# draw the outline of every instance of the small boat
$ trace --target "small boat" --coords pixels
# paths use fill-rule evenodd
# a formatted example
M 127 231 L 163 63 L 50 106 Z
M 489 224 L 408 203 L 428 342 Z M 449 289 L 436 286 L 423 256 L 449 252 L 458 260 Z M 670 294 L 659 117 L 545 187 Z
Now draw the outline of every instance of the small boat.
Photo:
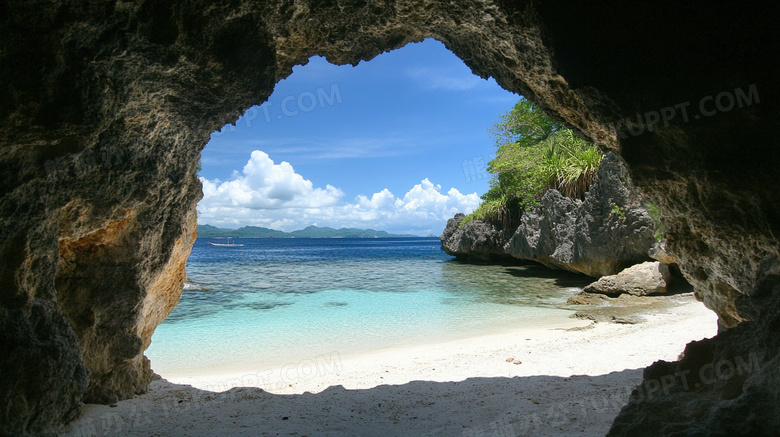
M 245 245 L 232 242 L 233 240 L 232 238 L 228 237 L 227 239 L 227 243 L 219 243 L 209 242 L 209 244 L 213 246 L 224 247 L 242 247 Z

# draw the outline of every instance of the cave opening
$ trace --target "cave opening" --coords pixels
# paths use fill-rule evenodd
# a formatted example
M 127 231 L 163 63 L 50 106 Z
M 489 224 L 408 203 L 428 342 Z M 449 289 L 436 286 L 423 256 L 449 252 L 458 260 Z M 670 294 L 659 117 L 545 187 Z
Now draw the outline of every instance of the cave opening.
M 198 206 L 199 234 L 188 260 L 188 277 L 180 302 L 156 330 L 147 354 L 155 371 L 170 380 L 217 392 L 238 386 L 259 386 L 282 394 L 323 389 L 338 382 L 344 360 L 383 350 L 408 355 L 410 347 L 495 333 L 521 321 L 528 327 L 582 328 L 591 322 L 570 320 L 571 308 L 565 305 L 572 292 L 592 282 L 591 278 L 561 271 L 542 272 L 544 266 L 466 266 L 440 251 L 438 236 L 454 213 L 472 211 L 490 184 L 486 166 L 496 150 L 487 129 L 520 98 L 492 81 L 481 80 L 440 42 L 430 39 L 381 55 L 356 67 L 336 66 L 316 56 L 279 83 L 264 104 L 252 107 L 234 122 L 215 132 L 202 152 L 198 171 L 204 195 Z M 344 228 L 383 231 L 406 236 L 406 241 L 384 241 L 378 244 L 365 236 L 357 240 L 318 232 Z M 226 248 L 211 245 L 229 237 L 242 246 Z M 387 251 L 402 262 L 376 254 Z M 428 376 L 433 380 L 468 376 Z M 636 365 L 629 361 L 618 372 Z
M 378 56 L 355 67 L 330 65 L 324 58 L 314 57 L 279 83 L 264 104 L 252 107 L 235 122 L 213 133 L 201 156 L 199 175 L 205 197 L 199 202 L 199 235 L 188 263 L 188 281 L 180 303 L 157 330 L 148 353 L 155 371 L 165 376 L 191 376 L 221 365 L 226 374 L 253 361 L 277 366 L 308 359 L 357 351 L 355 345 L 369 349 L 384 348 L 428 336 L 452 336 L 435 325 L 464 315 L 450 309 L 449 320 L 438 318 L 448 307 L 441 303 L 442 262 L 450 258 L 440 251 L 437 237 L 455 212 L 471 212 L 488 186 L 487 164 L 494 149 L 487 129 L 518 100 L 518 96 L 501 88 L 492 80 L 481 80 L 439 41 L 428 39 Z M 217 315 L 227 310 L 245 313 L 231 318 L 243 326 L 205 335 L 210 326 L 192 322 L 203 317 L 220 326 Z M 329 231 L 345 228 L 372 232 L 346 245 L 343 239 L 323 239 Z M 367 273 L 368 259 L 387 250 L 404 259 L 394 265 L 390 257 L 378 256 L 387 275 Z M 220 241 L 219 237 L 232 236 L 243 246 L 221 251 L 208 243 Z M 369 244 L 384 235 L 406 236 L 406 241 Z M 407 312 L 411 320 L 401 320 L 402 308 L 432 306 L 429 311 Z M 398 299 L 398 294 L 418 290 L 420 302 Z M 354 320 L 366 322 L 365 335 L 353 335 L 359 327 Z M 345 268 L 324 270 L 323 262 L 344 264 Z M 308 302 L 299 297 L 316 295 L 324 300 Z M 419 261 L 435 262 L 411 272 Z M 396 327 L 392 333 L 381 328 L 382 322 Z M 508 317 L 490 306 L 494 316 Z M 314 237 L 312 246 L 300 237 Z M 370 291 L 373 304 L 363 301 Z M 425 295 L 420 289 L 438 290 Z M 249 235 L 271 238 L 240 238 Z
M 750 362 L 751 377 L 720 379 L 635 399 L 618 416 L 610 435 L 658 435 L 666 432 L 759 435 L 780 430 L 777 405 L 778 215 L 776 192 L 778 105 L 776 51 L 774 17 L 762 3 L 733 5 L 614 3 L 598 5 L 567 2 L 382 2 L 306 0 L 210 4 L 129 2 L 90 5 L 9 3 L 4 6 L 0 117 L 3 136 L 0 241 L 2 360 L 0 432 L 13 435 L 57 433 L 83 410 L 81 434 L 94 435 L 97 405 L 82 409 L 83 402 L 111 403 L 124 398 L 135 409 L 125 412 L 124 423 L 142 435 L 162 432 L 156 427 L 171 423 L 170 407 L 146 410 L 148 398 L 129 399 L 147 392 L 152 375 L 143 354 L 154 330 L 177 303 L 195 228 L 195 206 L 202 193 L 194 170 L 209 133 L 268 95 L 279 80 L 315 53 L 341 64 L 351 64 L 429 36 L 443 41 L 480 76 L 493 76 L 501 86 L 527 96 L 605 148 L 621 152 L 638 186 L 652 194 L 667 219 L 670 249 L 701 298 L 721 317 L 723 331 L 712 340 L 691 343 L 681 361 L 657 363 L 645 370 L 645 383 L 658 385 L 666 376 Z M 697 119 L 680 119 L 638 135 L 616 136 L 614 123 L 740 89 L 754 86 L 760 96 L 752 106 Z M 515 422 L 557 402 L 553 399 L 531 399 L 526 414 L 497 407 L 491 416 L 470 417 L 471 398 L 446 411 L 472 422 L 463 435 L 506 428 L 497 418 L 512 413 Z M 228 430 L 236 421 L 203 414 L 199 404 L 185 403 L 190 409 L 175 416 L 187 425 L 215 421 Z M 387 408 L 383 427 L 404 436 L 420 431 L 412 425 L 421 416 L 399 421 L 394 408 Z M 504 400 L 524 391 L 530 379 L 496 381 Z M 272 420 L 260 420 L 261 426 L 298 421 L 277 408 Z M 417 385 L 416 399 L 427 400 L 436 384 Z M 380 403 L 383 389 L 364 393 Z M 348 409 L 337 423 L 351 422 Z M 100 414 L 117 417 L 108 405 Z M 314 399 L 327 405 L 330 393 Z M 618 383 L 634 387 L 639 378 Z M 270 404 L 290 407 L 277 397 Z M 475 393 L 474 386 L 456 386 Z

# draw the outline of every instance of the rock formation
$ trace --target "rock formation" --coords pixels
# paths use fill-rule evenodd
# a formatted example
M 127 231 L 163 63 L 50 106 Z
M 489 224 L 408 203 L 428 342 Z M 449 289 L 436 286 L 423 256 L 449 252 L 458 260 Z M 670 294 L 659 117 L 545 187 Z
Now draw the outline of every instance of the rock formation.
M 654 244 L 648 251 L 648 256 L 653 259 L 663 264 L 677 266 L 679 263 L 679 259 L 669 254 L 666 249 L 665 241 L 659 241 Z
M 668 250 L 705 304 L 718 313 L 724 332 L 703 347 L 690 346 L 684 362 L 694 372 L 722 358 L 756 351 L 755 370 L 750 376 L 634 402 L 619 415 L 612 435 L 637 435 L 652 427 L 680 434 L 744 433 L 757 423 L 777 431 L 777 322 L 780 208 L 775 187 L 780 158 L 775 136 L 780 124 L 775 16 L 770 5 L 747 3 L 712 6 L 704 2 L 587 2 L 474 0 L 448 2 L 336 0 L 206 1 L 44 2 L 11 0 L 0 5 L 0 284 L 0 432 L 14 434 L 50 432 L 75 415 L 83 399 L 107 402 L 144 390 L 150 372 L 142 353 L 154 328 L 177 301 L 201 186 L 195 176 L 200 151 L 212 132 L 269 96 L 275 84 L 314 54 L 339 64 L 353 64 L 428 36 L 440 40 L 481 77 L 493 76 L 502 87 L 526 96 L 577 131 L 627 160 L 635 185 L 658 201 L 667 228 Z
M 595 282 L 588 285 L 582 291 L 586 293 L 599 293 L 611 296 L 617 296 L 623 293 L 637 296 L 641 296 L 653 294 L 662 294 L 666 292 L 671 276 L 668 265 L 659 263 L 660 262 L 646 262 L 629 267 L 615 275 L 604 276 Z
M 680 361 L 676 362 L 659 361 L 644 370 L 644 382 L 632 392 L 629 402 L 616 419 L 607 436 L 646 437 L 665 435 L 693 436 L 702 435 L 725 436 L 763 436 L 778 435 L 780 420 L 777 413 L 778 393 L 777 387 L 780 380 L 780 358 L 777 353 L 779 344 L 776 328 L 780 323 L 777 300 L 773 300 L 758 316 L 768 318 L 769 323 L 746 322 L 720 333 L 716 337 L 688 344 Z M 760 343 L 756 342 L 757 337 L 765 340 Z M 776 285 L 773 292 L 780 291 Z
M 639 204 L 626 169 L 615 155 L 609 154 L 601 162 L 598 173 L 598 179 L 592 184 L 583 201 L 564 197 L 556 190 L 549 190 L 542 199 L 541 205 L 524 213 L 519 226 L 505 248 L 507 253 L 516 258 L 537 261 L 550 267 L 581 273 L 595 277 L 615 274 L 627 267 L 648 259 L 647 252 L 654 243 L 654 224 L 647 212 Z
M 473 220 L 459 227 L 464 216 L 460 214 L 449 220 L 441 237 L 442 249 L 458 258 L 481 261 L 499 261 L 511 258 L 538 262 L 549 267 L 597 277 L 616 274 L 626 267 L 648 260 L 648 252 L 654 245 L 654 222 L 640 205 L 626 169 L 615 155 L 609 153 L 603 159 L 598 172 L 598 180 L 592 184 L 583 201 L 562 196 L 557 190 L 548 190 L 538 207 L 533 207 L 522 213 L 517 229 L 502 229 L 498 226 L 481 220 Z
M 504 246 L 508 238 L 506 230 L 487 222 L 479 220 L 472 220 L 461 227 L 460 224 L 465 217 L 463 213 L 459 213 L 449 220 L 440 238 L 442 249 L 447 253 L 463 260 L 481 262 L 499 262 L 513 259 L 504 251 Z

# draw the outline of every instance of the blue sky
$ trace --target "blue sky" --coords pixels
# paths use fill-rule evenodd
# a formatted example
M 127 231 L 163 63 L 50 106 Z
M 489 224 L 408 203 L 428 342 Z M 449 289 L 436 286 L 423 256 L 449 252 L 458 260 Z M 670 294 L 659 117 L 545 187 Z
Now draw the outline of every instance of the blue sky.
M 491 159 L 495 149 L 488 130 L 520 97 L 500 88 L 493 79 L 485 80 L 473 75 L 468 67 L 438 41 L 428 40 L 380 55 L 355 67 L 331 65 L 322 57 L 312 57 L 307 65 L 295 67 L 291 76 L 279 82 L 267 102 L 251 109 L 234 124 L 214 133 L 202 154 L 201 180 L 204 184 L 204 198 L 199 205 L 199 223 L 231 228 L 253 225 L 289 231 L 310 225 L 369 228 L 422 235 L 440 234 L 448 218 L 456 212 L 468 212 L 479 204 L 478 196 L 488 190 L 488 178 L 480 168 Z

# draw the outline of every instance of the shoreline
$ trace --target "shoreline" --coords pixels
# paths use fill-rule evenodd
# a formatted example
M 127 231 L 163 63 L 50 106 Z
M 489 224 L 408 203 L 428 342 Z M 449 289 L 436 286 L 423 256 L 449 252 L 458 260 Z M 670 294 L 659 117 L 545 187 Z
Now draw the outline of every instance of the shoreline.
M 256 387 L 273 394 L 289 394 L 318 393 L 333 385 L 341 385 L 348 389 L 368 389 L 384 384 L 401 384 L 420 379 L 430 381 L 461 381 L 471 377 L 506 377 L 540 375 L 560 376 L 604 374 L 629 368 L 643 368 L 660 359 L 675 361 L 688 342 L 717 334 L 716 316 L 690 295 L 669 297 L 665 305 L 636 308 L 635 314 L 643 317 L 646 321 L 635 324 L 598 323 L 573 317 L 538 327 L 525 327 L 437 342 L 389 347 L 365 352 L 343 354 L 336 350 L 283 365 L 229 372 L 216 372 L 191 376 L 161 376 L 171 383 L 188 385 L 208 391 L 223 391 L 238 387 Z M 650 335 L 658 335 L 660 339 L 646 339 Z M 641 346 L 635 345 L 638 338 L 644 341 Z M 687 320 L 677 321 L 678 316 Z M 689 326 L 700 323 L 705 326 Z
M 316 352 L 309 354 L 294 353 L 293 358 L 281 359 L 271 359 L 267 356 L 226 365 L 191 368 L 159 373 L 172 382 L 192 385 L 198 388 L 209 389 L 224 385 L 224 381 L 240 379 L 247 375 L 248 384 L 243 385 L 262 388 L 268 391 L 273 391 L 270 387 L 257 384 L 253 375 L 261 375 L 271 371 L 277 373 L 290 366 L 304 366 L 311 361 L 323 361 L 356 362 L 358 366 L 350 366 L 354 369 L 366 367 L 364 362 L 380 360 L 387 361 L 399 356 L 405 356 L 433 349 L 442 351 L 467 348 L 476 343 L 487 341 L 493 343 L 511 341 L 508 337 L 532 333 L 538 337 L 555 330 L 587 327 L 591 325 L 591 321 L 574 318 L 575 311 L 568 309 L 547 309 L 529 308 L 528 319 L 524 319 L 515 329 L 510 325 L 491 325 L 481 332 L 470 327 L 468 332 L 435 332 L 426 337 L 418 337 L 395 340 L 391 343 L 377 346 L 369 346 L 365 349 L 342 348 L 343 344 L 334 344 L 332 349 L 321 348 Z M 537 323 L 533 326 L 528 326 L 529 321 Z M 323 363 L 326 367 L 331 364 Z M 229 388 L 242 385 L 233 385 Z
M 122 435 L 146 435 L 151 432 L 163 435 L 259 435 L 263 432 L 308 435 L 358 435 L 376 433 L 384 435 L 492 435 L 496 428 L 537 435 L 604 435 L 633 388 L 641 381 L 643 368 L 660 359 L 675 361 L 688 342 L 712 336 L 717 333 L 716 316 L 690 295 L 669 297 L 670 306 L 638 311 L 646 321 L 635 325 L 600 323 L 574 319 L 566 326 L 514 330 L 439 343 L 376 351 L 355 356 L 328 354 L 262 372 L 164 379 L 153 382 L 148 393 L 110 406 L 88 404 L 71 429 L 71 436 L 111 415 L 127 419 Z M 109 435 L 111 427 L 104 433 L 98 432 L 90 435 Z
M 551 322 L 545 326 L 516 328 L 492 333 L 472 335 L 460 338 L 447 338 L 441 341 L 429 340 L 417 343 L 380 347 L 369 351 L 342 353 L 336 350 L 280 365 L 263 367 L 256 369 L 248 367 L 240 371 L 200 373 L 195 375 L 161 375 L 170 383 L 191 385 L 196 388 L 212 391 L 222 391 L 237 387 L 256 387 L 275 394 L 301 394 L 305 392 L 319 392 L 331 385 L 342 385 L 348 388 L 367 388 L 386 383 L 383 379 L 373 385 L 363 379 L 375 367 L 391 366 L 396 369 L 411 370 L 420 361 L 435 361 L 440 357 L 456 354 L 469 354 L 468 350 L 481 349 L 486 345 L 490 348 L 509 343 L 520 337 L 527 338 L 545 339 L 556 331 L 587 328 L 594 323 L 570 317 Z

